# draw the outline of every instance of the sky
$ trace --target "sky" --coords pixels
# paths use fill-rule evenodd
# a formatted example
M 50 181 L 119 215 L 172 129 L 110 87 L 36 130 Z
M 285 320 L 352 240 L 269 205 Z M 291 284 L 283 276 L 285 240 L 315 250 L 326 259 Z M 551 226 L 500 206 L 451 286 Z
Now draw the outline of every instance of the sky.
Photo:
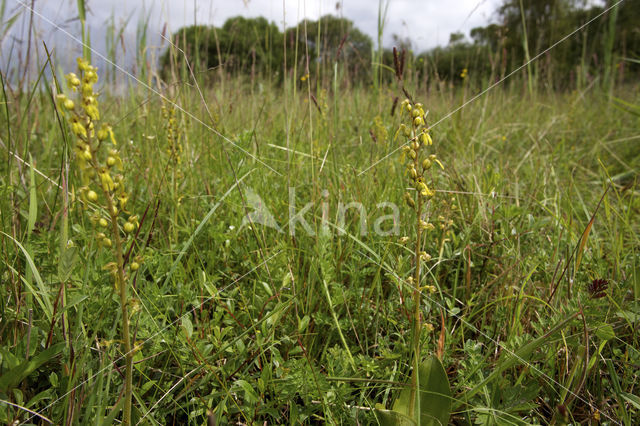
M 352 20 L 357 28 L 367 34 L 377 43 L 378 0 L 131 0 L 85 0 L 88 6 L 87 24 L 91 32 L 92 46 L 104 55 L 107 23 L 114 17 L 117 30 L 124 26 L 123 43 L 118 47 L 121 51 L 134 52 L 136 45 L 136 31 L 142 19 L 148 18 L 148 33 L 147 44 L 152 46 L 164 44 L 159 34 L 174 32 L 183 26 L 196 24 L 210 24 L 221 26 L 227 18 L 240 15 L 247 17 L 262 16 L 282 27 L 291 27 L 304 18 L 315 19 L 326 14 L 334 14 Z M 410 39 L 414 51 L 424 51 L 448 42 L 450 33 L 463 32 L 468 38 L 471 28 L 486 25 L 494 16 L 494 12 L 502 0 L 382 0 L 387 7 L 383 41 L 384 47 L 392 47 L 394 34 L 403 39 Z M 0 65 L 4 66 L 25 52 L 29 23 L 29 8 L 33 2 L 35 11 L 33 25 L 39 37 L 57 50 L 59 60 L 61 52 L 75 58 L 80 52 L 80 46 L 65 31 L 79 37 L 79 26 L 77 18 L 76 0 L 6 0 L 6 7 L 2 22 L 6 21 L 20 11 L 24 12 L 7 35 L 0 27 Z M 131 61 L 127 54 L 120 52 L 125 63 Z M 41 44 L 31 50 L 43 54 Z
M 174 29 L 194 22 L 221 25 L 229 17 L 240 15 L 248 17 L 263 16 L 274 22 L 281 28 L 285 20 L 287 26 L 292 26 L 304 18 L 316 19 L 325 14 L 339 15 L 352 20 L 359 29 L 377 41 L 378 0 L 245 0 L 209 1 L 168 1 L 147 2 L 146 6 L 154 8 L 155 15 Z M 471 28 L 486 24 L 501 0 L 388 0 L 387 19 L 383 44 L 388 47 L 392 46 L 393 34 L 410 38 L 419 52 L 447 42 L 451 32 L 462 31 L 468 33 Z M 94 6 L 103 10 L 104 17 L 109 15 L 109 3 L 118 3 L 118 0 L 103 2 Z

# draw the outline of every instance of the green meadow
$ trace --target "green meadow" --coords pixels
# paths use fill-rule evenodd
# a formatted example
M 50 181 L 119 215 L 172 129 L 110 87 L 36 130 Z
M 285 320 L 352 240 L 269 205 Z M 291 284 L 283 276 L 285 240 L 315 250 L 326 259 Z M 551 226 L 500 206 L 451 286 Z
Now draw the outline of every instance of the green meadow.
M 79 34 L 86 45 L 82 57 L 71 68 L 50 45 L 29 79 L 12 60 L 1 70 L 0 127 L 0 422 L 7 424 L 177 425 L 348 424 L 415 425 L 636 424 L 640 415 L 640 180 L 639 44 L 624 13 L 602 7 L 577 24 L 567 19 L 549 35 L 538 26 L 535 39 L 526 29 L 512 39 L 457 43 L 422 54 L 413 53 L 405 41 L 394 50 L 377 49 L 369 38 L 343 20 L 308 22 L 286 30 L 259 20 L 235 21 L 256 31 L 194 26 L 177 32 L 153 61 L 144 55 L 146 38 L 139 36 L 137 71 L 128 85 L 115 87 L 127 76 L 107 62 L 117 56 L 95 50 L 84 28 L 84 2 L 78 2 Z M 537 55 L 576 28 L 581 28 L 557 56 Z M 118 28 L 112 27 L 107 45 L 117 46 Z M 379 31 L 382 40 L 385 9 L 381 1 Z M 518 10 L 514 29 L 528 16 Z M 3 5 L 3 26 L 13 24 Z

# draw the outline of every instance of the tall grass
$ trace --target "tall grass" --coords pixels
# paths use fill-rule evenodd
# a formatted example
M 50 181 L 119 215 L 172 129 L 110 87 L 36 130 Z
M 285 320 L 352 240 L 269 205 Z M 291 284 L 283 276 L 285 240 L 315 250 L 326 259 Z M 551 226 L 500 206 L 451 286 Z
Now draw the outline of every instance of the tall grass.
M 1 279 L 0 421 L 41 422 L 109 424 L 123 420 L 126 359 L 133 361 L 131 421 L 151 424 L 374 423 L 385 421 L 380 414 L 400 408 L 409 389 L 422 417 L 435 415 L 422 397 L 447 394 L 443 388 L 429 387 L 423 373 L 436 371 L 432 364 L 422 370 L 412 361 L 439 355 L 451 391 L 451 422 L 462 424 L 616 422 L 631 424 L 637 415 L 638 313 L 639 192 L 637 186 L 637 114 L 611 109 L 607 99 L 589 85 L 577 93 L 540 92 L 529 98 L 529 76 L 493 90 L 464 108 L 464 115 L 438 122 L 461 104 L 465 91 L 480 92 L 474 84 L 460 87 L 409 80 L 406 91 L 426 105 L 435 151 L 446 170 L 433 176 L 436 195 L 423 212 L 436 229 L 418 238 L 419 248 L 432 256 L 428 264 L 419 270 L 413 249 L 405 246 L 402 237 L 415 235 L 416 212 L 401 208 L 397 235 L 372 232 L 377 220 L 387 213 L 381 201 L 403 205 L 407 184 L 406 167 L 397 161 L 402 141 L 393 137 L 401 122 L 399 106 L 405 95 L 387 80 L 378 79 L 379 91 L 348 81 L 352 76 L 328 66 L 332 79 L 301 82 L 298 64 L 303 52 L 287 51 L 283 85 L 264 76 L 231 76 L 222 69 L 210 71 L 220 84 L 206 86 L 186 68 L 176 71 L 161 101 L 140 84 L 121 97 L 102 86 L 101 113 L 113 126 L 123 156 L 131 209 L 144 213 L 150 232 L 136 239 L 135 248 L 148 248 L 130 287 L 131 353 L 119 336 L 123 317 L 111 273 L 102 269 L 111 255 L 97 246 L 90 219 L 79 200 L 81 177 L 68 163 L 74 141 L 60 142 L 68 134 L 52 100 L 57 89 L 34 86 L 24 94 L 12 90 L 2 70 L 0 148 L 6 157 L 0 164 Z M 294 220 L 295 235 L 288 234 L 293 202 L 297 213 L 312 201 L 304 216 L 314 234 Z M 633 88 L 614 87 L 612 92 L 629 105 L 639 104 Z M 268 208 L 272 221 L 245 218 L 260 206 Z M 340 207 L 356 200 L 364 210 L 349 209 L 340 217 Z M 183 144 L 181 160 L 174 158 L 176 136 Z M 416 339 L 415 325 L 432 325 Z M 433 294 L 418 286 L 427 279 Z M 360 233 L 362 214 L 369 232 Z M 260 223 L 277 223 L 282 232 Z

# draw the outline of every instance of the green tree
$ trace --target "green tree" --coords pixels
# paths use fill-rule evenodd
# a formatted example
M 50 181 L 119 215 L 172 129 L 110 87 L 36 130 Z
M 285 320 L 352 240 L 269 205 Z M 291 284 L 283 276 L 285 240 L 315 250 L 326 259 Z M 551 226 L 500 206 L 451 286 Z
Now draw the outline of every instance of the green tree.
M 370 71 L 370 59 L 373 46 L 371 38 L 359 30 L 349 19 L 326 15 L 316 21 L 308 20 L 302 21 L 294 28 L 287 30 L 288 38 L 296 39 L 296 34 L 302 50 L 299 56 L 301 61 L 299 65 L 305 67 L 307 59 L 311 69 L 316 69 L 319 74 L 329 76 L 330 69 L 332 69 L 334 62 L 338 61 L 351 79 L 358 80 L 368 79 Z M 308 58 L 304 55 L 308 52 Z
M 256 76 L 277 76 L 282 67 L 283 61 L 283 37 L 276 25 L 261 17 L 255 18 L 234 17 L 227 20 L 221 28 L 217 28 L 210 26 L 191 26 L 179 29 L 172 37 L 174 44 L 184 52 L 196 72 L 209 71 L 220 66 L 223 72 L 236 75 L 241 74 Z M 178 50 L 169 48 L 162 57 L 160 63 L 163 79 L 168 78 L 172 63 L 177 66 L 179 71 L 184 72 L 183 54 Z

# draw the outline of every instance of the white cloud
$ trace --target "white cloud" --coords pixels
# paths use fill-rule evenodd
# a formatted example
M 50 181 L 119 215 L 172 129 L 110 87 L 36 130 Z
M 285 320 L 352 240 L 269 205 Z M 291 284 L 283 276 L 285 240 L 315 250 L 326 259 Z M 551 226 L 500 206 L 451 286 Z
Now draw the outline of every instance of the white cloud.
M 106 21 L 114 14 L 117 22 L 123 23 L 129 15 L 134 14 L 128 26 L 130 33 L 134 33 L 139 18 L 149 15 L 149 29 L 158 34 L 166 24 L 171 32 L 185 25 L 202 24 L 222 25 L 227 18 L 239 15 L 247 17 L 263 16 L 274 22 L 281 28 L 285 19 L 288 27 L 305 18 L 315 19 L 324 14 L 338 14 L 352 20 L 359 29 L 371 36 L 375 43 L 377 39 L 378 2 L 373 0 L 266 0 L 189 1 L 169 0 L 132 1 L 128 0 L 87 0 L 90 25 L 95 30 L 104 29 Z M 473 27 L 486 24 L 501 0 L 456 0 L 452 1 L 432 0 L 389 0 L 383 45 L 391 46 L 393 33 L 411 39 L 416 50 L 423 50 L 447 43 L 450 32 L 461 31 L 467 33 Z M 76 15 L 75 0 L 41 0 L 36 3 L 36 8 L 57 24 L 63 24 Z M 27 0 L 13 0 L 18 8 L 21 3 L 30 4 Z
M 378 0 L 207 0 L 86 0 L 88 7 L 88 25 L 91 30 L 92 47 L 106 56 L 107 27 L 113 16 L 117 32 L 125 25 L 122 38 L 118 42 L 118 62 L 127 63 L 131 69 L 136 49 L 136 33 L 142 26 L 141 22 L 148 18 L 147 45 L 164 45 L 160 35 L 165 28 L 169 34 L 186 25 L 201 24 L 212 24 L 220 27 L 228 18 L 239 15 L 247 17 L 263 16 L 278 25 L 282 30 L 284 23 L 289 28 L 304 18 L 315 19 L 327 14 L 336 14 L 350 19 L 377 44 Z M 488 24 L 494 10 L 503 0 L 389 0 L 384 30 L 383 45 L 390 48 L 393 44 L 393 35 L 397 34 L 403 39 L 411 39 L 414 50 L 421 51 L 446 44 L 450 33 L 460 31 L 468 35 L 470 28 Z M 78 43 L 50 24 L 47 20 L 79 37 L 79 24 L 77 18 L 76 0 L 40 0 L 35 2 L 36 11 L 44 16 L 46 20 L 35 16 L 34 25 L 39 39 L 45 40 L 50 47 L 56 47 L 58 61 L 70 60 L 82 52 Z M 4 19 L 23 9 L 23 15 L 0 47 L 3 54 L 0 62 L 3 67 L 9 62 L 14 63 L 27 38 L 30 0 L 8 0 Z M 31 50 L 32 56 L 36 51 L 34 62 L 43 63 L 44 52 L 40 41 L 38 46 Z

